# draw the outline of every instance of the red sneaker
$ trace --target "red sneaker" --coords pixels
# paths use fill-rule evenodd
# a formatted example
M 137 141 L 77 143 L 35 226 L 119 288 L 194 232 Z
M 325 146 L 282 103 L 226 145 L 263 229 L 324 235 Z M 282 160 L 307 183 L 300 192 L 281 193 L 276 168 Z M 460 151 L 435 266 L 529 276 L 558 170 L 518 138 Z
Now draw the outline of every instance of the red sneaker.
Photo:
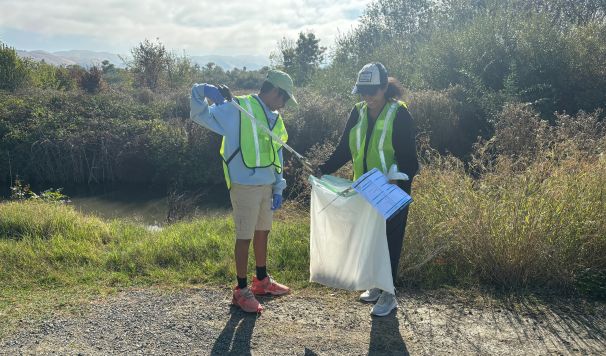
M 233 291 L 232 304 L 239 307 L 246 312 L 251 312 L 259 313 L 263 311 L 263 308 L 257 300 L 251 291 L 248 287 L 241 289 L 236 286 Z
M 258 280 L 256 276 L 253 276 L 253 280 L 251 290 L 256 295 L 262 295 L 269 294 L 277 296 L 278 295 L 283 295 L 289 293 L 290 291 L 289 287 L 276 282 L 269 276 L 265 277 L 262 281 Z

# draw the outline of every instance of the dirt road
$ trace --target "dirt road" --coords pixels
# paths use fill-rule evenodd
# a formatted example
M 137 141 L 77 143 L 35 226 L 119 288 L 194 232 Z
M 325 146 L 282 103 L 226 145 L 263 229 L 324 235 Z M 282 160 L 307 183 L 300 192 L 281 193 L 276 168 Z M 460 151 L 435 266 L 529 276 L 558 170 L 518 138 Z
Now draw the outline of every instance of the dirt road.
M 247 314 L 229 305 L 231 298 L 228 290 L 211 288 L 169 291 L 152 288 L 125 291 L 83 306 L 77 313 L 56 313 L 44 321 L 22 320 L 17 331 L 0 340 L 0 355 L 36 354 L 102 355 L 113 354 L 144 355 L 229 355 L 448 355 L 474 354 L 489 355 L 606 354 L 606 304 L 576 300 L 538 301 L 534 298 L 517 297 L 515 301 L 478 296 L 457 296 L 446 290 L 435 292 L 398 293 L 399 310 L 386 317 L 376 318 L 369 315 L 370 306 L 357 302 L 357 294 L 325 289 L 307 289 L 284 297 L 261 299 L 267 311 L 259 316 Z

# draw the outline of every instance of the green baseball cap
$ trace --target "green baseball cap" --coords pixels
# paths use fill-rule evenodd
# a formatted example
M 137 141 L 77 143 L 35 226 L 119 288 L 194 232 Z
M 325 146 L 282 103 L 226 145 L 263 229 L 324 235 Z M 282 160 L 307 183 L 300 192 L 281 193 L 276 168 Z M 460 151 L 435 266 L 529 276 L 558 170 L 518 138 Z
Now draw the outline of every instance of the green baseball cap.
M 288 95 L 290 99 L 287 103 L 292 105 L 297 106 L 298 104 L 294 96 L 293 97 L 293 92 L 294 86 L 292 78 L 286 73 L 282 71 L 278 70 L 269 70 L 266 80 L 274 86 L 279 88 L 285 91 Z

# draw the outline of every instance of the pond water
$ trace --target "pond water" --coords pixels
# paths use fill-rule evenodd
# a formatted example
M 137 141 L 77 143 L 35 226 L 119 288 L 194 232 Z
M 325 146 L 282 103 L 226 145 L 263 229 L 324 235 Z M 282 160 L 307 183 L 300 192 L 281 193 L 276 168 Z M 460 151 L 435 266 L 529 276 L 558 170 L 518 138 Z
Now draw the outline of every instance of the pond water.
M 72 207 L 86 214 L 93 214 L 105 219 L 124 218 L 150 226 L 161 226 L 165 224 L 169 215 L 169 198 L 166 189 L 156 189 L 147 187 L 143 185 L 122 185 L 118 186 L 80 186 L 66 187 L 61 191 L 70 198 Z M 202 192 L 197 194 L 195 202 L 180 202 L 180 213 L 186 212 L 196 215 L 205 215 L 226 214 L 230 212 L 229 194 L 225 186 L 201 189 Z M 35 192 L 40 192 L 50 187 L 32 187 Z M 3 189 L 2 195 L 7 199 L 11 192 L 7 189 Z

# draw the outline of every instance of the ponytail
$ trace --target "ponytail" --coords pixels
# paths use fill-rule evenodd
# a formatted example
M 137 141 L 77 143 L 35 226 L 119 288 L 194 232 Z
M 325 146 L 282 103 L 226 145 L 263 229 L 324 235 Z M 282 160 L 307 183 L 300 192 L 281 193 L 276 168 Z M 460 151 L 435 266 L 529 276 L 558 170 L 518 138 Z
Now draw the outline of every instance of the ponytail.
M 392 77 L 388 77 L 387 89 L 384 95 L 386 100 L 401 100 L 404 94 L 404 89 L 401 83 L 396 79 Z

